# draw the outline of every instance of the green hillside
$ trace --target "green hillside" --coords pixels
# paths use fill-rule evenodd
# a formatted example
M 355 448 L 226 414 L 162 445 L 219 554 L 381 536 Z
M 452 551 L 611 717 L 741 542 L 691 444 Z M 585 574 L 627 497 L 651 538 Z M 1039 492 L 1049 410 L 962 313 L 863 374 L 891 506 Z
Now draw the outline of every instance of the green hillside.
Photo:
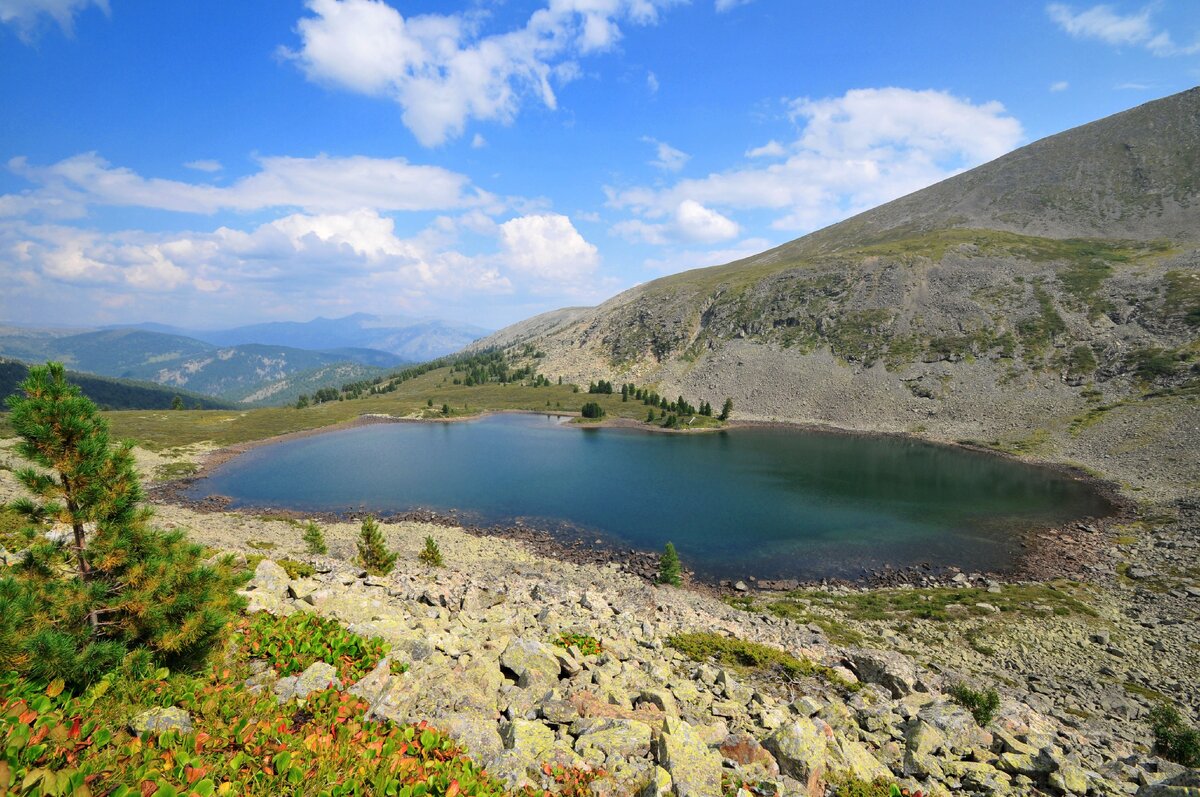
M 85 395 L 102 408 L 110 410 L 157 409 L 170 409 L 176 396 L 180 397 L 188 409 L 225 409 L 230 407 L 230 403 L 187 391 L 176 390 L 153 384 L 73 372 L 68 372 L 68 379 L 81 388 Z M 7 397 L 16 391 L 18 384 L 25 378 L 29 366 L 19 361 L 0 359 L 0 396 Z

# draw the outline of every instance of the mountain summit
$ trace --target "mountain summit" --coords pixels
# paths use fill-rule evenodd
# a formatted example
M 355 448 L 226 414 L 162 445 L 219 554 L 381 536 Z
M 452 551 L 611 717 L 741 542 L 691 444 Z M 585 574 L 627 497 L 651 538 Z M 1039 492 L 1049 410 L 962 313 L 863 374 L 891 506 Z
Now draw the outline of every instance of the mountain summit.
M 600 378 L 656 386 L 660 393 L 719 403 L 732 396 L 738 418 L 812 421 L 858 429 L 916 431 L 951 439 L 976 438 L 1019 449 L 1072 428 L 1072 441 L 1087 427 L 1079 417 L 1120 411 L 1109 406 L 1127 400 L 1169 399 L 1197 389 L 1200 310 L 1200 89 L 1193 89 L 1047 138 L 952 178 L 761 254 L 730 264 L 672 275 L 624 292 L 596 308 L 558 311 L 514 325 L 476 344 L 481 347 L 532 343 L 545 354 L 538 366 L 546 374 L 584 383 Z M 1157 435 L 1197 414 L 1190 402 Z M 1197 423 L 1182 437 L 1195 443 Z

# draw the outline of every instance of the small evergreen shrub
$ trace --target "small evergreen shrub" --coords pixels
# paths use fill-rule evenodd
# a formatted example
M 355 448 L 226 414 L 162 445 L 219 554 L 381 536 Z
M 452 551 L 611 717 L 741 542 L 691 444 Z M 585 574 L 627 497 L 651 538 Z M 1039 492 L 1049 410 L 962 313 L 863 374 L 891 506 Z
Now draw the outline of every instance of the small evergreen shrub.
M 1159 705 L 1151 709 L 1149 716 L 1152 731 L 1154 735 L 1156 751 L 1165 758 L 1187 767 L 1200 768 L 1200 730 L 1187 725 L 1180 713 L 1173 706 Z
M 440 567 L 444 566 L 444 559 L 437 542 L 431 535 L 427 535 L 424 542 L 424 546 L 418 555 L 418 560 L 427 565 L 434 567 Z
M 302 538 L 305 544 L 307 552 L 314 555 L 323 555 L 327 554 L 327 545 L 321 528 L 314 521 L 308 521 L 305 526 Z
M 667 542 L 663 554 L 660 556 L 658 578 L 659 583 L 675 586 L 680 586 L 682 582 L 681 577 L 682 567 L 673 542 Z
M 595 402 L 586 402 L 581 409 L 581 415 L 583 418 L 596 419 L 602 419 L 605 415 L 605 410 L 601 405 Z
M 390 573 L 394 567 L 398 554 L 388 550 L 377 522 L 373 516 L 368 516 L 362 523 L 359 540 L 357 544 L 358 552 L 358 563 L 372 575 L 381 576 Z
M 294 580 L 313 576 L 316 570 L 309 564 L 295 560 L 284 558 L 277 562 L 285 571 L 290 579 Z
M 982 691 L 973 689 L 965 684 L 958 683 L 951 686 L 949 693 L 952 698 L 970 712 L 980 727 L 985 727 L 993 717 L 1000 704 L 1000 699 L 996 689 L 989 689 Z

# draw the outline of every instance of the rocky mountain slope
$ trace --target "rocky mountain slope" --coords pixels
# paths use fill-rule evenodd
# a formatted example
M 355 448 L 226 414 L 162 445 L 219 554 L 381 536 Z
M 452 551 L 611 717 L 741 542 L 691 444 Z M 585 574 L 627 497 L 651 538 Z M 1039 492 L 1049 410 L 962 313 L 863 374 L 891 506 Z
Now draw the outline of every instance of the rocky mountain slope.
M 477 343 L 476 348 L 531 343 L 546 355 L 537 362 L 542 373 L 583 384 L 599 378 L 657 386 L 659 393 L 717 404 L 732 396 L 738 419 L 809 421 L 856 429 L 912 432 L 945 439 L 971 439 L 1020 452 L 1085 463 L 1121 480 L 1136 484 L 1144 470 L 1141 454 L 1122 449 L 1122 441 L 1142 439 L 1142 453 L 1176 468 L 1168 479 L 1178 493 L 1200 482 L 1195 453 L 1200 447 L 1200 417 L 1194 401 L 1200 365 L 1200 89 L 1193 89 L 1039 141 L 968 172 L 762 254 L 729 264 L 673 275 L 627 291 L 591 310 L 560 311 L 515 325 Z M 1131 401 L 1147 410 L 1129 413 Z

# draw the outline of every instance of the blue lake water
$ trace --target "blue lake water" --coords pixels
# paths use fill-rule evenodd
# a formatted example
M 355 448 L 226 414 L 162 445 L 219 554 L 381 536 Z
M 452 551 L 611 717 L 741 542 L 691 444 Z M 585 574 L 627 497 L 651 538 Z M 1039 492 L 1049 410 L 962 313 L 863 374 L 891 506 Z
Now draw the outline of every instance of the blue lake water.
M 1090 485 L 1063 474 L 980 453 L 893 437 L 864 436 L 761 427 L 692 435 L 656 434 L 622 428 L 582 428 L 548 416 L 501 414 L 467 422 L 376 424 L 266 445 L 225 463 L 189 488 L 189 496 L 229 495 L 235 507 L 269 507 L 311 511 L 401 512 L 424 508 L 488 525 L 520 522 L 562 532 L 563 525 L 620 546 L 656 550 L 673 540 L 686 564 L 704 578 L 857 578 L 867 569 L 923 564 L 1003 572 L 1014 563 L 1024 531 L 1111 512 L 1111 506 Z

